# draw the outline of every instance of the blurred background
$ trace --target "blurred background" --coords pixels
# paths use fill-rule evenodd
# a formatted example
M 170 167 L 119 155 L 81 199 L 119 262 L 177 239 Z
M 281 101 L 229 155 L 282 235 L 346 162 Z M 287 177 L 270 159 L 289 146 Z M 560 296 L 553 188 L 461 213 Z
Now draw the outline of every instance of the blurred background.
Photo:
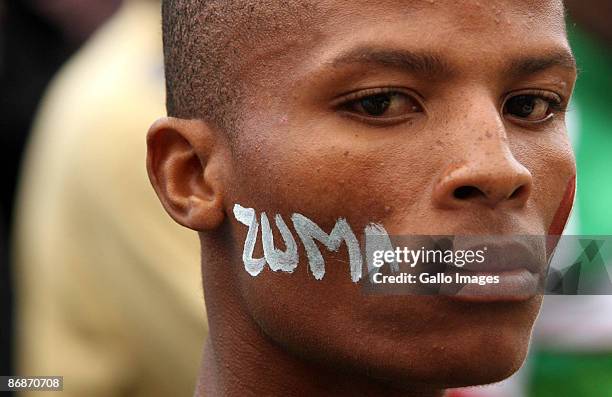
M 86 1 L 2 0 L 0 4 L 0 116 L 1 177 L 5 184 L 0 192 L 0 247 L 2 262 L 0 281 L 1 300 L 0 357 L 0 373 L 5 374 L 12 373 L 10 357 L 11 350 L 12 298 L 9 263 L 10 241 L 15 192 L 22 155 L 40 99 L 49 81 L 61 66 L 118 7 L 120 1 Z
M 192 395 L 203 341 L 207 332 L 200 282 L 197 237 L 172 223 L 159 206 L 146 176 L 144 134 L 152 120 L 165 113 L 159 0 L 0 0 L 0 131 L 3 187 L 0 191 L 0 375 L 64 375 L 66 396 L 145 396 Z M 567 120 L 578 163 L 578 188 L 576 205 L 566 233 L 581 235 L 612 235 L 612 49 L 612 0 L 568 0 L 568 32 L 581 71 Z M 500 385 L 453 391 L 452 396 L 521 397 L 612 396 L 612 296 L 551 296 L 547 297 L 535 330 L 529 360 L 520 372 Z

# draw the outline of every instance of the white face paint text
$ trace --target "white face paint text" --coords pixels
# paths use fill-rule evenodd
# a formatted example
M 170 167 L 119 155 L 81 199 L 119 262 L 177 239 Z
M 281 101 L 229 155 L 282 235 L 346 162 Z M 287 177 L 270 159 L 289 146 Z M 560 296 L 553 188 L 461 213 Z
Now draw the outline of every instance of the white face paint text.
M 282 251 L 275 247 L 272 231 L 268 215 L 264 212 L 260 214 L 264 257 L 260 258 L 253 258 L 259 228 L 259 224 L 255 210 L 235 204 L 233 211 L 236 220 L 248 227 L 242 258 L 246 271 L 253 276 L 258 276 L 267 262 L 271 270 L 292 273 L 296 268 L 299 262 L 297 246 L 295 239 L 281 215 L 276 214 L 274 218 L 277 227 L 283 239 L 286 249 Z M 316 280 L 321 280 L 325 274 L 325 262 L 315 240 L 324 245 L 329 251 L 337 252 L 344 241 L 348 251 L 350 276 L 353 282 L 358 282 L 362 276 L 363 259 L 359 243 L 348 222 L 343 218 L 339 218 L 329 234 L 324 231 L 313 221 L 301 214 L 295 213 L 291 216 L 292 224 L 306 251 L 310 270 Z M 388 235 L 382 226 L 377 224 L 371 224 L 365 227 L 364 234 L 371 235 L 384 236 L 388 239 Z

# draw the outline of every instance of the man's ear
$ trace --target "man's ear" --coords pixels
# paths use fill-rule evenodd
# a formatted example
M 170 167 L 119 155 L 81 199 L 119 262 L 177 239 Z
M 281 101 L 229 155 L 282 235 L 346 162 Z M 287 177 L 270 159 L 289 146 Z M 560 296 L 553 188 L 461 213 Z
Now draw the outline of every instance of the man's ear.
M 160 200 L 168 213 L 175 221 L 184 226 L 198 231 L 213 230 L 223 222 L 225 214 L 223 210 L 221 173 L 221 150 L 216 145 L 217 132 L 208 127 L 206 123 L 200 120 L 188 120 L 166 117 L 158 120 L 150 127 L 147 137 L 147 169 L 150 180 Z

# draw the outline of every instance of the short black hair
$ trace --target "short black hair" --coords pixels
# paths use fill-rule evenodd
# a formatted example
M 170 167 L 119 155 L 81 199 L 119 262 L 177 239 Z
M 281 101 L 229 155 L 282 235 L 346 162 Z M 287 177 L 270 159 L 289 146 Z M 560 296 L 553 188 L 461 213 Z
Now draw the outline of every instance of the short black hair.
M 255 48 L 267 39 L 277 39 L 290 29 L 297 31 L 304 28 L 304 24 L 313 14 L 313 4 L 308 0 L 162 0 L 162 22 L 165 76 L 166 80 L 166 108 L 169 116 L 190 119 L 203 119 L 221 128 L 234 126 L 241 97 L 245 89 L 239 70 L 244 67 L 245 51 Z

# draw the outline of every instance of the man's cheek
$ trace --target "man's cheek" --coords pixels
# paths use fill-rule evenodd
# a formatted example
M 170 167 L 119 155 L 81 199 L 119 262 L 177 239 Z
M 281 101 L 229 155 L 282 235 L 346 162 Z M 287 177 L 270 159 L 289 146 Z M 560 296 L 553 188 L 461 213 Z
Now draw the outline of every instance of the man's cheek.
M 546 135 L 541 143 L 535 137 L 533 141 L 527 141 L 523 159 L 524 163 L 534 176 L 534 190 L 530 200 L 537 208 L 542 221 L 540 231 L 536 234 L 561 235 L 567 223 L 573 205 L 576 186 L 576 166 L 574 154 L 567 135 L 563 130 L 557 133 Z M 534 224 L 536 219 L 529 218 Z M 538 150 L 531 150 L 538 147 Z
M 302 156 L 291 159 L 279 156 L 267 164 L 261 164 L 257 161 L 253 163 L 252 170 L 259 170 L 248 177 L 241 177 L 237 185 L 244 205 L 273 213 L 290 214 L 296 212 L 315 220 L 322 226 L 332 226 L 339 216 L 351 219 L 355 216 L 370 214 L 376 211 L 376 207 L 385 207 L 374 203 L 381 198 L 375 193 L 379 190 L 377 172 L 373 172 L 371 164 L 364 164 L 358 156 L 353 157 L 344 150 L 321 152 L 317 156 L 302 152 Z
M 547 235 L 561 235 L 566 225 L 573 206 L 576 187 L 576 177 L 575 175 L 570 178 L 567 184 L 564 194 L 554 216 L 548 231 Z

